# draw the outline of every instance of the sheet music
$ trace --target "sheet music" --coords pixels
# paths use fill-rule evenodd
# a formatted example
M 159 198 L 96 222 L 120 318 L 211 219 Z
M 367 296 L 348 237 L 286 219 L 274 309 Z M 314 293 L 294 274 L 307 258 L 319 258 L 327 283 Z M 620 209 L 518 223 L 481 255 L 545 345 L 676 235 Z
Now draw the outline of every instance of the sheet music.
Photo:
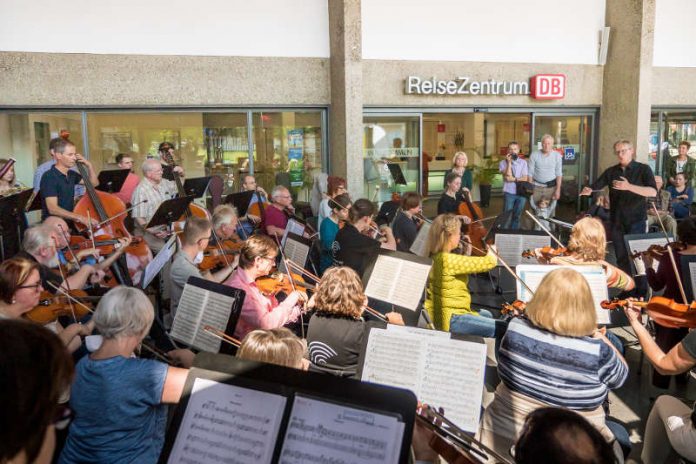
M 409 250 L 416 255 L 424 257 L 428 257 L 429 253 L 428 252 L 427 241 L 431 223 L 424 222 L 421 226 L 415 239 L 412 245 Z
M 287 398 L 282 396 L 222 383 L 206 379 L 196 378 L 168 463 L 197 464 L 218 463 L 243 464 L 251 462 L 260 464 L 271 462 L 272 457 Z
M 663 237 L 661 238 L 650 238 L 634 240 L 628 240 L 630 254 L 637 252 L 646 251 L 652 244 L 659 245 L 666 245 L 667 239 Z
M 305 266 L 310 249 L 310 246 L 288 237 L 283 247 L 283 252 L 286 258 L 292 261 L 296 264 L 303 267 Z M 285 263 L 281 261 L 281 272 L 286 272 L 285 267 Z
M 419 400 L 436 407 L 443 407 L 448 418 L 464 430 L 475 433 L 478 429 L 483 387 L 486 353 L 486 344 L 476 343 L 435 336 L 425 329 L 399 330 L 371 329 L 369 337 L 362 372 L 361 380 L 409 389 L 415 393 Z
M 551 245 L 551 238 L 547 235 L 505 234 L 499 233 L 495 235 L 495 244 L 498 252 L 502 258 L 509 266 L 514 267 L 523 264 L 537 264 L 536 258 L 522 258 L 522 252 L 526 250 L 533 250 L 536 248 L 540 248 Z M 497 265 L 503 265 L 499 259 Z
M 688 266 L 689 272 L 689 277 L 691 284 L 692 298 L 693 300 L 693 295 L 696 294 L 696 262 L 689 262 Z M 689 295 L 687 295 L 688 299 Z
M 430 270 L 431 265 L 406 260 L 384 255 L 379 255 L 376 261 L 365 290 L 367 296 L 415 311 L 416 311 L 420 302 Z
M 224 331 L 228 324 L 235 298 L 198 287 L 194 285 L 187 283 L 184 288 L 174 319 L 171 332 L 172 337 L 199 350 L 216 353 L 220 351 L 221 340 L 202 329 L 208 325 Z
M 302 223 L 292 218 L 290 218 L 285 228 L 285 231 L 280 244 L 284 246 L 288 235 L 288 233 L 293 233 L 300 236 L 303 236 L 305 231 L 305 225 Z
M 176 235 L 172 235 L 165 245 L 147 266 L 143 272 L 141 285 L 140 289 L 145 289 L 173 256 L 175 251 Z
M 403 434 L 404 426 L 396 417 L 297 395 L 295 398 L 280 456 L 279 462 L 285 464 L 324 463 L 397 463 Z
M 597 316 L 597 320 L 598 324 L 609 324 L 611 321 L 609 311 L 604 309 L 600 306 L 601 301 L 608 299 L 608 290 L 605 270 L 600 265 L 576 265 L 572 266 L 544 265 L 521 265 L 517 267 L 517 274 L 534 292 L 545 275 L 553 270 L 563 268 L 569 268 L 581 273 L 588 283 L 591 290 Z M 517 285 L 517 299 L 527 302 L 531 299 L 531 294 L 518 280 Z

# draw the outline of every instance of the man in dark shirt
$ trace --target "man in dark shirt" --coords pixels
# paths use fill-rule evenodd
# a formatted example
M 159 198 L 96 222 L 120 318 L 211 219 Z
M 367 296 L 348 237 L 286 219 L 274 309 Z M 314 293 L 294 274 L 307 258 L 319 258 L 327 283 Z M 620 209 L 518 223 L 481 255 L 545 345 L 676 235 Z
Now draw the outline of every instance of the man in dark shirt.
M 90 222 L 88 218 L 74 213 L 74 188 L 76 184 L 83 182 L 82 175 L 70 170 L 78 162 L 82 163 L 88 168 L 90 180 L 93 186 L 99 185 L 97 176 L 91 164 L 80 155 L 76 153 L 76 146 L 71 142 L 63 139 L 55 144 L 54 151 L 56 164 L 41 177 L 40 189 L 42 197 L 42 220 L 51 215 L 61 217 L 67 220 L 76 221 L 86 225 Z M 98 225 L 98 218 L 91 218 L 92 225 Z
M 648 165 L 634 161 L 634 155 L 635 151 L 630 140 L 619 140 L 614 145 L 614 151 L 620 163 L 605 170 L 591 187 L 585 187 L 579 195 L 591 195 L 592 191 L 609 186 L 611 234 L 619 267 L 630 274 L 631 271 L 628 253 L 623 238 L 625 234 L 636 234 L 645 233 L 647 228 L 646 198 L 655 196 L 657 192 L 654 175 Z

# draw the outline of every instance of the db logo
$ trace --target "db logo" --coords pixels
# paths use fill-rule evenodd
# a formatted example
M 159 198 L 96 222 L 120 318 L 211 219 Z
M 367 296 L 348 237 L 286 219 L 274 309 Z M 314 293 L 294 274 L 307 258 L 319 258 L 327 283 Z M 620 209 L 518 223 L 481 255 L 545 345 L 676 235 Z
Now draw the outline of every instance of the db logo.
M 544 74 L 540 75 L 536 75 L 531 78 L 531 96 L 536 99 L 561 99 L 565 97 L 566 83 L 566 76 L 563 74 Z

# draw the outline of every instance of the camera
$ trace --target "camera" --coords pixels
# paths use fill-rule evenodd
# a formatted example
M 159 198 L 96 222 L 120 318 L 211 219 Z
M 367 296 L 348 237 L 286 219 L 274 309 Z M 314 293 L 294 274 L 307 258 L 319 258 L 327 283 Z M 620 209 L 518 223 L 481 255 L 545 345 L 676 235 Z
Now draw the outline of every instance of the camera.
M 513 154 L 512 152 L 511 157 L 513 161 L 517 161 L 519 157 L 519 155 L 514 153 Z

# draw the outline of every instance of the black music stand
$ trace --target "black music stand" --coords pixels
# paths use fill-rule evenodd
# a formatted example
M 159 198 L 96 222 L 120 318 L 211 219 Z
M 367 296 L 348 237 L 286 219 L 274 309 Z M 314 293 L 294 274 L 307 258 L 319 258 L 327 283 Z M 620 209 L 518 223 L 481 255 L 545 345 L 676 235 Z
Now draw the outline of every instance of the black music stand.
M 120 192 L 130 171 L 129 169 L 119 169 L 117 170 L 111 170 L 101 171 L 98 176 L 99 184 L 96 189 L 104 192 L 111 193 Z
M 254 195 L 256 192 L 252 190 L 246 191 L 237 193 L 233 193 L 226 196 L 223 202 L 225 204 L 230 204 L 236 208 L 239 217 L 244 217 L 247 212 Z
M 167 225 L 168 230 L 171 230 L 172 223 L 177 221 L 181 216 L 185 214 L 189 206 L 193 200 L 193 196 L 192 195 L 166 200 L 161 203 L 154 215 L 146 226 L 145 228 L 147 229 L 158 226 Z
M 33 193 L 33 189 L 27 189 L 11 195 L 0 197 L 0 258 L 4 259 L 17 253 L 20 249 L 20 245 L 23 233 L 27 226 L 26 218 L 24 215 L 25 208 Z
M 187 195 L 191 195 L 194 198 L 201 198 L 204 194 L 207 189 L 211 179 L 213 178 L 211 176 L 197 178 L 185 179 L 183 186 L 184 193 Z
M 25 211 L 28 212 L 40 210 L 42 209 L 42 196 L 40 192 L 41 191 L 37 191 L 35 196 L 31 199 L 26 202 L 29 203 L 25 205 Z
M 492 233 L 494 237 L 497 230 L 502 229 L 507 226 L 512 217 L 513 210 L 509 210 L 503 212 L 496 217 L 493 222 L 483 239 L 484 243 L 490 239 Z
M 387 163 L 387 168 L 388 168 L 393 179 L 395 184 L 406 185 L 408 184 L 403 174 L 401 167 L 398 163 Z

